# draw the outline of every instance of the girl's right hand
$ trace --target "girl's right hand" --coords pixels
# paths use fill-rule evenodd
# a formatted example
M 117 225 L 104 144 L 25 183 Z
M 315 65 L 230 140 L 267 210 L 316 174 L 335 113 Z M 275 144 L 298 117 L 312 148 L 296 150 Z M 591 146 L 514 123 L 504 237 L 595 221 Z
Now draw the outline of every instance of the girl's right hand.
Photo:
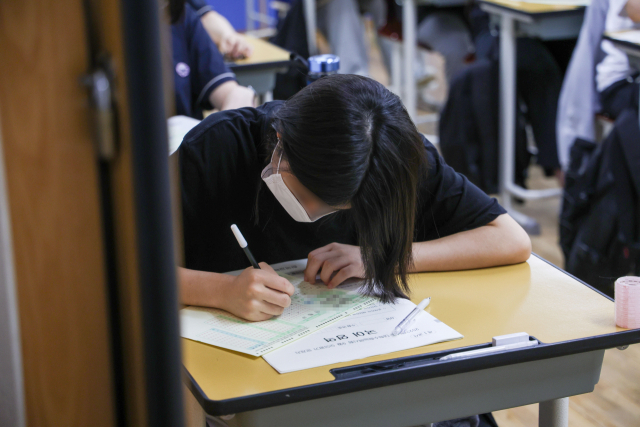
M 289 281 L 279 276 L 267 263 L 260 263 L 261 269 L 247 268 L 225 288 L 223 297 L 224 303 L 223 309 L 250 321 L 262 321 L 281 314 L 291 303 L 290 297 L 294 292 L 294 287 Z

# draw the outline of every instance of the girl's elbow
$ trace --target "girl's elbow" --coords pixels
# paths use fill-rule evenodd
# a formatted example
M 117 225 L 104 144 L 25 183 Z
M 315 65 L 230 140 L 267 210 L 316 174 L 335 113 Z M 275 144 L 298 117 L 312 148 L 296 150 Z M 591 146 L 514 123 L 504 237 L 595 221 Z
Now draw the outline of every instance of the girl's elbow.
M 505 264 L 515 264 L 524 262 L 528 260 L 532 251 L 532 245 L 529 236 L 523 228 L 508 214 L 504 214 L 497 218 L 494 223 L 501 230 L 500 234 L 503 245 L 505 260 Z
M 531 241 L 527 233 L 522 230 L 515 242 L 511 252 L 513 256 L 512 263 L 521 263 L 526 261 L 530 258 L 532 250 L 532 246 Z
M 530 257 L 532 252 L 532 244 L 530 238 L 526 235 L 526 239 L 522 246 L 520 254 L 520 261 L 518 262 L 523 262 L 527 261 Z

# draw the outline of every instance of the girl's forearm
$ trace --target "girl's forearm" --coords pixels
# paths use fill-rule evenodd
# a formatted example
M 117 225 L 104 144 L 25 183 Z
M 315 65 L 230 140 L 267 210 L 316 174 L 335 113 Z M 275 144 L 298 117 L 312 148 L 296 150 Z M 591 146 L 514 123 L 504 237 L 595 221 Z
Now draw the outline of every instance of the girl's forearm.
M 509 216 L 505 214 L 500 216 L 490 223 L 486 225 L 472 230 L 460 232 L 440 239 L 426 242 L 417 242 L 413 244 L 413 265 L 412 272 L 462 270 L 520 263 L 525 261 L 529 258 L 531 251 L 531 242 L 525 231 Z
M 233 282 L 234 276 L 216 273 L 186 269 L 178 266 L 178 277 L 180 300 L 181 304 L 221 308 L 223 307 L 224 289 Z

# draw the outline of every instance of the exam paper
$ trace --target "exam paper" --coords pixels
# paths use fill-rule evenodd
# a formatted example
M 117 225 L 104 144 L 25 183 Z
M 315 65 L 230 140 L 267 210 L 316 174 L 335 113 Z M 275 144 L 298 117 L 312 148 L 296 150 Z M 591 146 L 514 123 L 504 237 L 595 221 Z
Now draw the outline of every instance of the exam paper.
M 377 299 L 361 295 L 358 291 L 361 285 L 360 281 L 351 282 L 330 290 L 323 284 L 311 284 L 303 280 L 302 272 L 307 260 L 276 264 L 272 267 L 294 285 L 295 291 L 291 299 L 291 305 L 284 310 L 283 314 L 268 320 L 259 322 L 246 321 L 223 310 L 199 307 L 188 307 L 180 310 L 181 332 L 182 337 L 255 356 L 259 356 L 285 345 L 325 327 L 362 309 L 377 303 Z M 294 274 L 286 274 L 281 271 L 287 271 Z
M 383 304 L 379 302 L 336 323 L 312 335 L 299 340 L 263 356 L 266 361 L 280 373 L 285 373 L 364 358 L 451 340 L 460 339 L 464 336 L 424 311 L 417 315 L 401 335 L 391 336 L 393 330 L 401 320 L 417 306 L 407 299 L 398 299 L 396 304 Z

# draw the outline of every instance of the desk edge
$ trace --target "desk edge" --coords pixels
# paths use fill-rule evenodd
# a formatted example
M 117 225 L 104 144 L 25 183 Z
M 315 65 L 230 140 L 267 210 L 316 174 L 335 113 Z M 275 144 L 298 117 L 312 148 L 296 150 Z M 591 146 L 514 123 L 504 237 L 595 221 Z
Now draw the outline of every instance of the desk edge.
M 536 19 L 537 18 L 543 18 L 549 16 L 559 16 L 568 14 L 569 15 L 577 13 L 582 13 L 586 10 L 586 6 L 577 6 L 573 9 L 539 12 L 530 12 L 522 10 L 511 8 L 511 7 L 490 1 L 485 0 L 481 0 L 478 2 L 482 5 L 485 5 L 506 11 L 513 14 L 519 14 Z M 492 11 L 488 11 L 489 13 L 493 13 Z
M 603 35 L 603 39 L 607 40 L 611 42 L 616 45 L 620 45 L 617 47 L 623 47 L 638 52 L 640 55 L 640 44 L 635 43 L 624 40 L 622 40 L 612 37 L 608 35 Z
M 286 69 L 292 62 L 291 60 L 283 60 L 279 61 L 267 62 L 259 63 L 239 64 L 232 62 L 225 63 L 230 70 L 239 72 L 244 71 L 256 71 L 264 69 L 278 69 L 282 68 Z

